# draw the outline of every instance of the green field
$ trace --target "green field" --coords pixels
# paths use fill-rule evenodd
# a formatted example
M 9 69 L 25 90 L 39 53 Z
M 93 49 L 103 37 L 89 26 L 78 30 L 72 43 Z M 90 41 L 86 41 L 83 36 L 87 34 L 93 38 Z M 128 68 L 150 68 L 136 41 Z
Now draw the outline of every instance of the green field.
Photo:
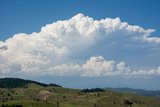
M 0 88 L 0 106 L 7 107 L 55 107 L 160 107 L 160 98 L 152 97 L 148 97 L 136 95 L 134 94 L 120 93 L 107 90 L 104 92 L 91 92 L 85 93 L 87 92 L 81 92 L 81 90 L 71 89 L 64 88 L 60 87 L 49 86 L 45 87 L 35 84 L 29 84 L 25 87 L 19 88 Z
M 152 97 L 142 96 L 134 94 L 115 92 L 116 91 L 111 91 L 108 89 L 99 89 L 101 88 L 89 89 L 82 90 L 65 88 L 55 84 L 48 84 L 40 83 L 35 81 L 27 80 L 16 78 L 3 78 L 1 79 L 0 80 L 0 107 L 160 107 L 160 97 Z

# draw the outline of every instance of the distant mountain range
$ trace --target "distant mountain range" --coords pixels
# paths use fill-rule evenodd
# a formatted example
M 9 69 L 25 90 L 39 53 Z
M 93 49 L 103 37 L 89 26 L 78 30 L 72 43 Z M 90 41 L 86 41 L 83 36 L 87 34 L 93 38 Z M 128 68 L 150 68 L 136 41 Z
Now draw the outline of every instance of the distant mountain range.
M 154 90 L 145 90 L 139 89 L 125 88 L 114 88 L 108 87 L 104 89 L 109 90 L 110 90 L 118 92 L 129 93 L 137 94 L 145 96 L 153 96 L 160 97 L 160 90 L 152 91 Z

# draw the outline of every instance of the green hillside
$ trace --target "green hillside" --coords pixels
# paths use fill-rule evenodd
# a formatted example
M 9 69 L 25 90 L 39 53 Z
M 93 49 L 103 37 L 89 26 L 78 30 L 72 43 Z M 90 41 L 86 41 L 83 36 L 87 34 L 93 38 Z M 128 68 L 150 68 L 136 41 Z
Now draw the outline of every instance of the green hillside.
M 90 89 L 80 90 L 64 88 L 57 85 L 53 85 L 45 84 L 33 81 L 20 79 L 8 78 L 4 78 L 6 79 L 0 79 L 0 106 L 3 107 L 160 107 L 160 98 L 158 97 L 149 97 L 132 94 L 123 93 L 110 91 L 111 90 L 103 90 L 98 88 L 94 89 Z M 13 86 L 12 82 L 13 83 L 15 84 Z
M 24 87 L 28 85 L 29 84 L 33 83 L 44 87 L 48 86 L 52 86 L 61 87 L 60 85 L 52 84 L 46 84 L 34 81 L 30 80 L 26 80 L 18 78 L 1 78 L 0 81 L 0 88 L 15 88 L 20 87 L 18 88 L 23 87 Z

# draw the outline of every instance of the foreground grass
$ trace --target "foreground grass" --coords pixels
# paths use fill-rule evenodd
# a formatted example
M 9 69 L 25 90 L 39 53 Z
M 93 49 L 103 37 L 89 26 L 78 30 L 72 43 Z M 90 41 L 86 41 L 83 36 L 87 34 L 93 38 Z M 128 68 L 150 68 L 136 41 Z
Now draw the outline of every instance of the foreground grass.
M 149 97 L 141 96 L 133 94 L 121 93 L 110 91 L 109 90 L 105 92 L 96 92 L 88 93 L 82 92 L 79 90 L 56 87 L 51 86 L 45 87 L 34 84 L 31 84 L 24 88 L 16 88 L 8 89 L 0 88 L 0 106 L 2 107 L 2 105 L 8 107 L 18 107 L 18 105 L 22 107 L 160 107 L 160 98 L 153 97 Z

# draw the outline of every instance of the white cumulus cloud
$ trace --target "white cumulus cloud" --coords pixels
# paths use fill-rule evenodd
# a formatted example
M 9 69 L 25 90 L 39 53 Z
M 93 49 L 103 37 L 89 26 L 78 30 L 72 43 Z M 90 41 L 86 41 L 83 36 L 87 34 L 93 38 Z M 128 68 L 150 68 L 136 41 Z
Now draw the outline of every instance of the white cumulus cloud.
M 13 35 L 14 36 L 4 41 L 0 41 L 0 76 L 12 76 L 16 75 L 29 74 L 42 75 L 49 74 L 62 76 L 69 75 L 94 76 L 102 76 L 118 74 L 126 74 L 132 71 L 129 67 L 125 67 L 125 63 L 121 62 L 115 65 L 115 61 L 107 61 L 102 57 L 92 57 L 84 64 L 75 64 L 77 60 L 82 60 L 77 58 L 75 60 L 74 57 L 80 55 L 88 53 L 88 49 L 92 49 L 95 45 L 101 43 L 102 40 L 112 41 L 114 38 L 119 40 L 122 45 L 124 41 L 137 41 L 142 43 L 153 44 L 160 44 L 160 38 L 156 37 L 152 37 L 150 36 L 154 29 L 150 29 L 146 30 L 141 27 L 129 25 L 127 22 L 121 22 L 120 18 L 113 19 L 109 18 L 99 20 L 95 20 L 91 17 L 85 16 L 82 14 L 78 14 L 68 20 L 58 21 L 51 24 L 47 24 L 46 26 L 42 27 L 40 32 L 34 32 L 30 34 L 21 33 Z M 148 72 L 143 70 L 137 72 L 133 72 L 134 75 L 142 74 L 150 74 L 159 72 L 159 68 L 152 71 L 148 71 L 151 73 L 145 73 Z M 112 43 L 113 46 L 117 43 Z M 101 50 L 105 50 L 105 48 Z M 87 59 L 83 60 L 83 62 Z
M 81 76 L 90 77 L 99 77 L 115 75 L 132 76 L 143 76 L 156 75 L 160 75 L 160 65 L 158 68 L 154 69 L 147 70 L 143 69 L 137 70 L 132 70 L 130 67 L 126 66 L 125 62 L 121 62 L 117 63 L 114 61 L 105 60 L 102 56 L 97 56 L 99 57 L 91 57 L 86 63 L 82 65 L 82 69 L 83 69 Z

